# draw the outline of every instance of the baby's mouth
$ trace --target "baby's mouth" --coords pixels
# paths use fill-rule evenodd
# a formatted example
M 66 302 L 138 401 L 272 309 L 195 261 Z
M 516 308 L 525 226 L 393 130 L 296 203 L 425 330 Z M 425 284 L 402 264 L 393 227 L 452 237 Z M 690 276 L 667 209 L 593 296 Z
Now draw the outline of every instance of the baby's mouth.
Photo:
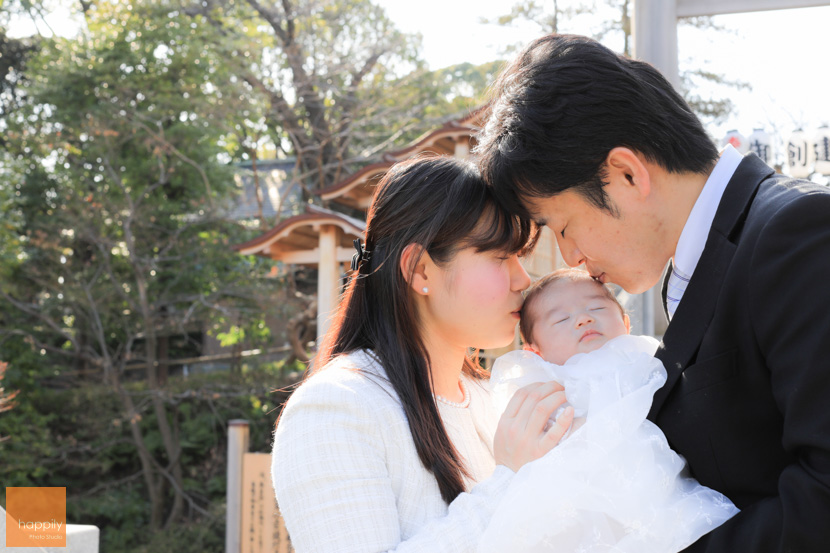
M 593 330 L 587 330 L 582 336 L 579 341 L 581 342 L 585 341 L 589 341 L 594 338 L 593 337 L 602 335 L 601 334 L 601 333 L 597 331 L 592 329 Z

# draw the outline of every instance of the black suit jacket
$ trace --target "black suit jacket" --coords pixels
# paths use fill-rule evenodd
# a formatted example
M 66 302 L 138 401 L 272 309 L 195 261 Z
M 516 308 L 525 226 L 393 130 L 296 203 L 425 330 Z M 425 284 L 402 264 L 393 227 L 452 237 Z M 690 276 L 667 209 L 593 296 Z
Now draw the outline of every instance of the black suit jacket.
M 667 384 L 656 393 L 649 416 L 664 432 L 673 448 L 687 459 L 691 472 L 701 483 L 724 493 L 743 511 L 690 547 L 687 552 L 830 552 L 830 189 L 777 175 L 753 154 L 744 158 L 726 188 L 698 264 L 657 352 L 668 372 Z

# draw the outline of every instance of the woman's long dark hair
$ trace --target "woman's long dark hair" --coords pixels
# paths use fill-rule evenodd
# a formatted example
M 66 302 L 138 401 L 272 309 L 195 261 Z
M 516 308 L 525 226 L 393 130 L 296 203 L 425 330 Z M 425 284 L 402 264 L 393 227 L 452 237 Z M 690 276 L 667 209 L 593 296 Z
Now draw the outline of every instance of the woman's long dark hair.
M 448 157 L 423 157 L 400 163 L 391 168 L 379 184 L 368 213 L 365 248 L 371 255 L 352 275 L 328 333 L 323 341 L 316 366 L 323 367 L 335 356 L 361 349 L 371 350 L 383 366 L 388 379 L 401 401 L 420 460 L 436 479 L 443 498 L 448 504 L 464 490 L 463 477 L 469 473 L 446 433 L 433 396 L 428 353 L 424 345 L 413 293 L 400 267 L 401 254 L 409 243 L 421 245 L 437 265 L 447 264 L 458 250 L 469 247 L 482 251 L 497 250 L 512 253 L 523 252 L 538 234 L 533 224 L 510 215 L 498 205 L 473 164 Z M 475 358 L 467 356 L 462 371 L 474 378 L 485 377 Z

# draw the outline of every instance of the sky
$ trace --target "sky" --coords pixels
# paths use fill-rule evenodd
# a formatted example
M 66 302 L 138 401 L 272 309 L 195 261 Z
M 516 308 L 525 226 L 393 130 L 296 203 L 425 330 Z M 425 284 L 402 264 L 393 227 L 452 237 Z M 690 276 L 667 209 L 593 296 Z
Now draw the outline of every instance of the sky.
M 715 16 L 714 22 L 728 31 L 702 31 L 679 26 L 678 45 L 680 69 L 700 68 L 749 84 L 752 90 L 718 89 L 717 93 L 730 97 L 736 105 L 736 111 L 723 123 L 708 126 L 709 133 L 718 141 L 730 130 L 735 129 L 747 136 L 757 127 L 763 128 L 778 141 L 777 155 L 783 162 L 783 143 L 797 127 L 811 134 L 822 124 L 830 124 L 830 41 L 827 31 L 830 26 L 830 6 Z M 511 44 L 527 42 L 538 34 L 536 28 L 526 26 L 510 28 L 481 23 L 482 18 L 491 19 L 509 12 L 512 0 L 421 0 L 417 3 L 400 0 L 380 0 L 390 17 L 404 32 L 416 32 L 422 35 L 423 55 L 432 69 L 463 62 L 481 63 L 500 58 L 505 47 Z M 569 32 L 590 34 L 590 29 L 568 28 Z M 608 46 L 618 50 L 622 46 L 609 41 Z

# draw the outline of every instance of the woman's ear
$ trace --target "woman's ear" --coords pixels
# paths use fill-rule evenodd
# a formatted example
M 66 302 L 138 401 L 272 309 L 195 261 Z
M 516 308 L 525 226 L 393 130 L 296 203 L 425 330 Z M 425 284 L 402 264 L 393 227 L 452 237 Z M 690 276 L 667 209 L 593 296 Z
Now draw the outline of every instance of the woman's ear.
M 626 147 L 615 147 L 608 154 L 606 159 L 607 179 L 609 184 L 617 185 L 640 194 L 645 197 L 651 193 L 651 177 L 646 163 L 641 155 Z
M 424 295 L 428 294 L 429 285 L 426 267 L 427 263 L 431 262 L 429 255 L 420 244 L 412 243 L 406 246 L 401 254 L 400 263 L 400 269 L 404 278 L 412 289 L 418 294 Z

